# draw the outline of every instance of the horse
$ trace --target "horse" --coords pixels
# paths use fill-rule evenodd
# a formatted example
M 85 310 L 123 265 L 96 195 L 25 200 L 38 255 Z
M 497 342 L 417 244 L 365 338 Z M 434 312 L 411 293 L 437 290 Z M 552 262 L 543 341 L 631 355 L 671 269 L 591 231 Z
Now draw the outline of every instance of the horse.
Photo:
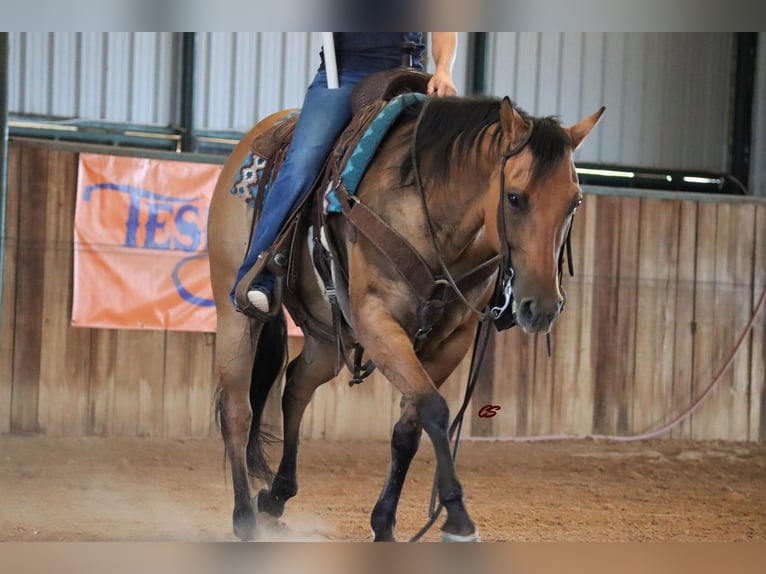
M 450 452 L 449 409 L 438 389 L 470 350 L 475 330 L 499 285 L 511 294 L 514 321 L 527 333 L 548 333 L 566 302 L 560 283 L 560 257 L 574 214 L 583 199 L 572 155 L 602 116 L 604 108 L 566 128 L 555 117 L 531 117 L 508 98 L 475 97 L 431 98 L 397 120 L 383 139 L 360 182 L 352 204 L 361 204 L 406 244 L 440 292 L 449 294 L 430 306 L 414 284 L 419 280 L 396 266 L 396 254 L 386 253 L 362 225 L 345 214 L 328 215 L 327 230 L 337 241 L 336 266 L 342 264 L 346 280 L 345 335 L 358 343 L 372 363 L 402 395 L 400 417 L 391 435 L 391 462 L 384 485 L 370 516 L 375 541 L 394 541 L 397 506 L 410 462 L 416 454 L 423 430 L 432 442 L 437 462 L 439 501 L 447 511 L 440 531 L 444 541 L 477 541 L 478 531 L 464 504 L 462 490 Z M 236 311 L 229 295 L 250 236 L 253 208 L 230 192 L 238 170 L 254 139 L 292 110 L 283 110 L 263 119 L 242 138 L 225 162 L 211 200 L 208 223 L 210 272 L 217 317 L 215 356 L 216 408 L 233 484 L 233 532 L 241 541 L 255 538 L 257 512 L 281 517 L 287 501 L 299 491 L 296 473 L 300 422 L 315 390 L 338 373 L 338 348 L 332 341 L 303 326 L 305 342 L 301 353 L 286 365 L 284 313 L 268 320 L 256 320 Z M 308 240 L 296 240 L 292 257 L 297 273 L 297 297 L 313 323 L 333 328 L 332 308 L 313 264 Z M 270 389 L 286 373 L 281 398 L 283 417 L 282 457 L 274 474 L 264 456 L 263 407 Z M 253 498 L 250 475 L 264 480 L 267 486 Z M 423 315 L 430 317 L 424 330 Z

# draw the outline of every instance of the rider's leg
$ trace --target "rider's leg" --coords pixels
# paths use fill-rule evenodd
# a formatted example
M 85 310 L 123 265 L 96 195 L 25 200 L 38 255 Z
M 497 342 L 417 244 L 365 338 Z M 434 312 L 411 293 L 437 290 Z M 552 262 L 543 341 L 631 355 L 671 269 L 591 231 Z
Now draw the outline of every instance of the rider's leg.
M 285 219 L 292 209 L 308 192 L 338 136 L 351 119 L 350 95 L 355 85 L 366 73 L 342 70 L 339 75 L 340 85 L 338 89 L 327 89 L 325 72 L 318 72 L 307 91 L 290 148 L 264 203 L 262 213 L 246 256 L 238 272 L 235 287 L 255 263 L 260 253 L 269 248 L 275 239 Z M 265 313 L 269 310 L 269 297 L 275 277 L 265 269 L 255 280 L 248 293 L 248 297 L 254 306 Z M 234 301 L 234 288 L 230 294 Z

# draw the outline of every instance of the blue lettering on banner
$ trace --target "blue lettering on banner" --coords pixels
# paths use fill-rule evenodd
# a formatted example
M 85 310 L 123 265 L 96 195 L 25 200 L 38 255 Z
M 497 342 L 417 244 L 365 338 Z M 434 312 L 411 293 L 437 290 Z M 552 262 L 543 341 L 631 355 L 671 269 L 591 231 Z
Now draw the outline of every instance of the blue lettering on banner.
M 206 258 L 207 254 L 198 254 L 183 258 L 175 265 L 172 274 L 172 280 L 177 291 L 184 301 L 196 306 L 205 307 L 212 307 L 215 305 L 214 300 L 196 296 L 185 288 L 180 278 L 180 269 L 187 263 L 197 259 Z
M 194 204 L 194 199 L 179 198 L 156 193 L 148 190 L 116 183 L 101 183 L 85 187 L 83 201 L 90 201 L 92 194 L 99 190 L 115 191 L 128 194 L 130 202 L 125 227 L 124 247 L 191 252 L 199 252 L 203 245 L 203 239 L 206 235 L 207 217 L 203 218 L 203 228 L 195 220 L 200 220 L 200 207 Z M 180 278 L 180 270 L 187 263 L 193 260 L 207 257 L 207 253 L 197 253 L 179 261 L 172 270 L 173 283 L 180 297 L 185 301 L 196 306 L 207 307 L 215 306 L 213 300 L 194 295 L 183 284 Z M 144 228 L 144 241 L 142 245 L 138 242 L 138 232 L 141 226 L 140 215 L 142 211 L 148 215 Z M 173 224 L 173 231 L 167 231 L 166 226 L 171 220 Z M 165 236 L 164 241 L 158 238 Z

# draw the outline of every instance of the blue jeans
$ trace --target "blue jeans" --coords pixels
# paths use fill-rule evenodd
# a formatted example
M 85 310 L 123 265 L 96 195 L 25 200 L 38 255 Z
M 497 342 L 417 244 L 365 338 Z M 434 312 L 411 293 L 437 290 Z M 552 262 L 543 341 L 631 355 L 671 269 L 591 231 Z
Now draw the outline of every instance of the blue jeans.
M 283 163 L 263 205 L 262 214 L 245 258 L 238 272 L 231 294 L 234 302 L 234 289 L 240 280 L 255 263 L 260 253 L 272 245 L 283 223 L 291 211 L 309 192 L 336 140 L 351 118 L 351 93 L 355 85 L 370 72 L 350 70 L 339 70 L 339 89 L 327 89 L 326 73 L 322 70 L 317 73 L 307 91 L 291 144 Z M 274 277 L 268 270 L 264 270 L 255 280 L 254 285 L 270 292 L 273 287 Z

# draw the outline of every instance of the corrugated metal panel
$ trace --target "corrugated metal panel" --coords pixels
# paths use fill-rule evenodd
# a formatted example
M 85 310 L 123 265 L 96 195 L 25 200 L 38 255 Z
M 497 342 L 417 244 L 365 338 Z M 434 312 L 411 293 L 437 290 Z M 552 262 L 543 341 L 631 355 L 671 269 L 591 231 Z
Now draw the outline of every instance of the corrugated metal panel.
M 321 33 L 275 32 L 254 32 L 250 33 L 201 33 L 198 42 L 198 75 L 200 88 L 195 119 L 197 128 L 215 130 L 247 130 L 260 119 L 280 109 L 301 106 L 305 92 L 320 62 Z M 459 33 L 458 57 L 454 69 L 454 77 L 459 93 L 466 93 L 468 33 Z M 434 69 L 430 57 L 428 69 Z
M 195 120 L 197 129 L 222 130 L 247 130 L 260 119 L 278 110 L 301 105 L 304 93 L 319 63 L 320 33 L 244 32 L 199 33 L 197 65 L 198 93 Z
M 10 94 L 9 112 L 83 118 L 142 124 L 168 124 L 173 122 L 176 107 L 173 103 L 176 96 L 174 91 L 177 75 L 177 38 L 173 33 L 71 33 L 67 32 L 37 33 L 11 33 Z
M 766 32 L 760 32 L 758 38 L 758 47 L 756 81 L 754 98 L 753 143 L 751 154 L 751 173 L 750 192 L 754 195 L 766 198 Z
M 593 112 L 602 104 L 608 108 L 603 122 L 577 153 L 580 160 L 652 167 L 725 171 L 730 110 L 729 90 L 734 46 L 732 35 L 720 33 L 689 34 L 631 33 L 499 33 L 490 34 L 489 92 L 500 96 L 509 95 L 523 108 L 535 115 L 558 115 L 568 125 Z
M 178 34 L 137 32 L 81 33 L 12 33 L 10 37 L 10 112 L 82 118 L 141 124 L 172 124 L 176 121 L 178 75 L 180 68 L 180 38 Z M 321 32 L 279 32 L 220 33 L 199 33 L 197 49 L 197 100 L 195 106 L 195 127 L 204 130 L 246 130 L 263 117 L 281 109 L 301 106 L 306 88 L 318 67 Z M 459 49 L 454 71 L 454 79 L 460 93 L 466 93 L 468 33 L 459 33 Z M 429 69 L 434 69 L 429 57 Z
M 725 170 L 730 112 L 729 90 L 734 44 L 732 34 L 512 33 L 490 33 L 489 93 L 512 96 L 523 108 L 537 115 L 559 115 L 567 125 L 605 105 L 609 108 L 604 121 L 578 153 L 579 160 L 668 168 Z M 176 121 L 180 59 L 180 35 L 171 33 L 10 33 L 9 111 L 144 124 L 172 124 Z M 198 42 L 195 128 L 205 130 L 246 130 L 263 117 L 282 108 L 299 107 L 319 61 L 320 32 L 253 32 L 249 33 L 199 33 Z M 468 33 L 459 33 L 459 49 L 453 75 L 460 94 L 466 94 L 468 70 L 467 53 Z

